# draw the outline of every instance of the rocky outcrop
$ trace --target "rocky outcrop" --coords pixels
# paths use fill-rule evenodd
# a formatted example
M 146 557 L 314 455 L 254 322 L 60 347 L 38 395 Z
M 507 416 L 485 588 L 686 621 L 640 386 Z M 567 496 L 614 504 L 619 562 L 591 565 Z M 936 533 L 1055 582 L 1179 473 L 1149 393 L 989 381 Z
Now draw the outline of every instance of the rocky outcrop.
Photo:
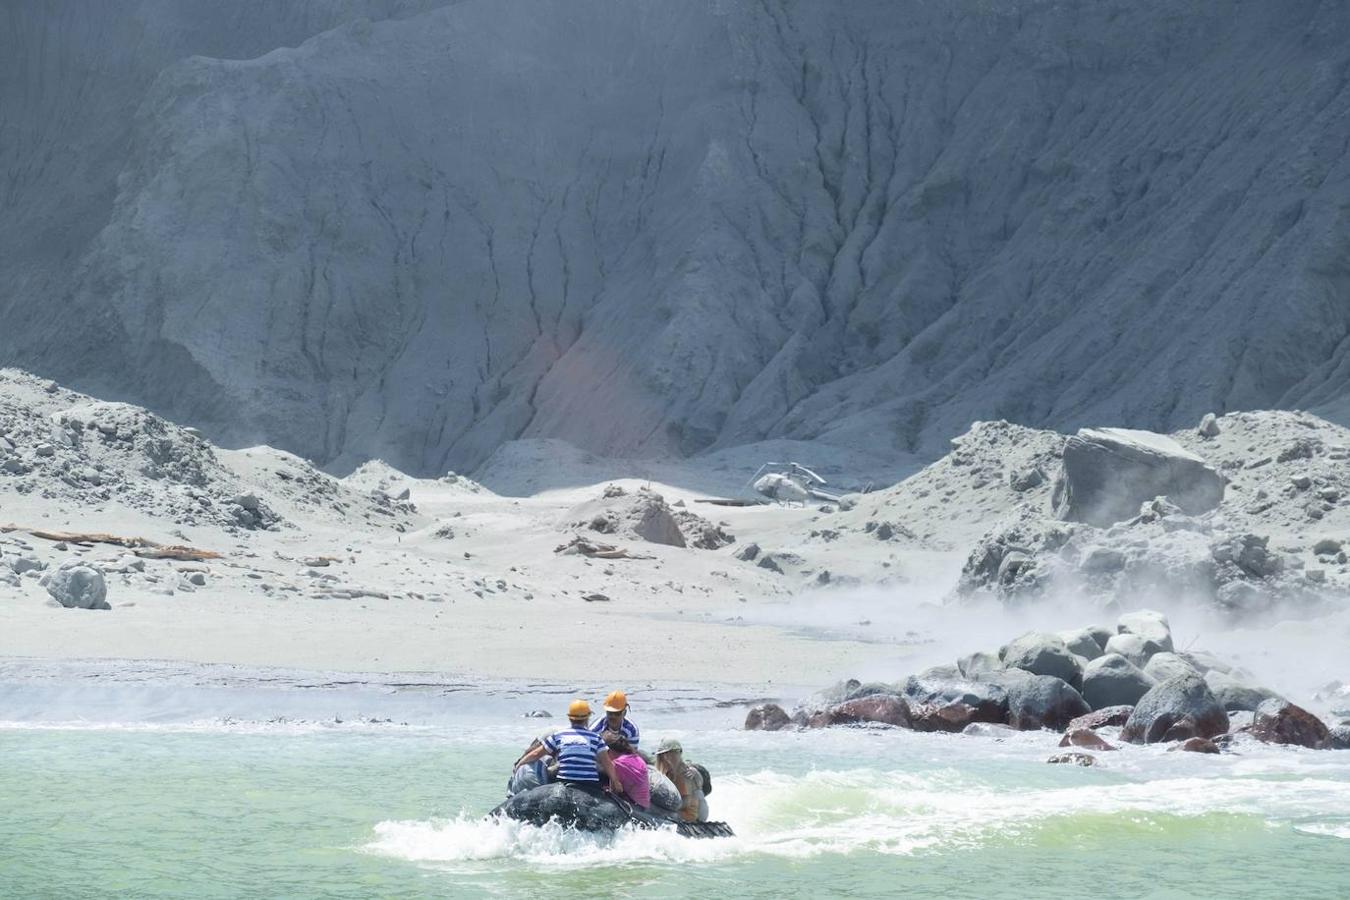
M 1229 731 L 1229 720 L 1225 710 L 1210 691 L 1203 678 L 1197 674 L 1184 674 L 1165 681 L 1152 688 L 1140 699 L 1121 733 L 1122 740 L 1134 743 L 1152 743 L 1183 740 L 1193 737 L 1211 738 Z

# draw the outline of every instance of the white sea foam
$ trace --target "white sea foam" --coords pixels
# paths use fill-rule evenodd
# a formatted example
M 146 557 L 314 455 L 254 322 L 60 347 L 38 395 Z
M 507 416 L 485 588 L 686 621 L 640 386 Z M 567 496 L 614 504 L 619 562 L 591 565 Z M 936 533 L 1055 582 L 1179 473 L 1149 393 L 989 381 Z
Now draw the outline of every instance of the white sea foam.
M 1346 821 L 1333 818 L 1306 825 L 1309 816 L 1334 816 L 1350 807 L 1350 784 L 1341 765 L 1296 775 L 1278 762 L 1263 771 L 1238 772 L 1234 767 L 1212 774 L 1185 774 L 1168 764 L 1164 776 L 1130 781 L 1108 772 L 1057 771 L 1026 785 L 1011 769 L 996 774 L 996 782 L 955 768 L 919 773 L 868 769 L 816 771 L 797 776 L 768 771 L 720 778 L 716 786 L 716 817 L 732 823 L 738 835 L 733 839 L 698 841 L 667 832 L 624 830 L 612 835 L 585 835 L 553 825 L 540 827 L 465 814 L 450 820 L 380 822 L 367 851 L 430 865 L 455 867 L 506 858 L 541 867 L 609 866 L 625 862 L 709 862 L 747 854 L 794 858 L 861 852 L 901 855 L 1019 840 L 1059 821 L 1106 818 L 1144 830 L 1167 828 L 1174 820 L 1218 816 L 1260 827 L 1294 824 L 1301 832 L 1348 837 Z

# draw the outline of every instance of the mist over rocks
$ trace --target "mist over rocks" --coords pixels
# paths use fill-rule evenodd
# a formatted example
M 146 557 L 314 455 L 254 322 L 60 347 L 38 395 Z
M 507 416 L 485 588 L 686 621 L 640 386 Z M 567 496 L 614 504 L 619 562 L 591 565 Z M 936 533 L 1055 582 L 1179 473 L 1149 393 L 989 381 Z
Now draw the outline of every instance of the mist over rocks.
M 784 436 L 935 458 L 975 418 L 1004 418 L 1070 430 L 1089 423 L 1187 430 L 1212 410 L 1295 406 L 1346 416 L 1347 369 L 1342 147 L 1350 93 L 1338 77 L 1350 26 L 1336 2 L 1071 4 L 889 2 L 680 4 L 602 0 L 482 3 L 441 0 L 299 0 L 288 5 L 145 0 L 114 6 L 63 2 L 20 5 L 0 37 L 0 167 L 6 174 L 0 209 L 0 359 L 199 427 L 223 445 L 269 443 L 326 465 L 382 458 L 415 475 L 473 468 L 509 439 L 557 438 L 606 455 L 682 455 Z M 1045 476 L 1029 466 L 1007 473 L 1009 487 L 1036 492 Z

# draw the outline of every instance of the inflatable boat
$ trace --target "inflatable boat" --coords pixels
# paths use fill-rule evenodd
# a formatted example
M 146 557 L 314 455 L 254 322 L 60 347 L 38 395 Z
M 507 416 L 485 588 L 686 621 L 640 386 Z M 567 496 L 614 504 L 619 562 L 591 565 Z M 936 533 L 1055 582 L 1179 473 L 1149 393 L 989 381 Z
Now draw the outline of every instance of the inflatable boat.
M 504 817 L 537 825 L 555 822 L 563 826 L 586 832 L 607 832 L 626 827 L 672 830 L 683 836 L 697 838 L 730 837 L 735 834 L 725 822 L 689 822 L 661 817 L 604 793 L 590 791 L 560 783 L 549 783 L 516 793 L 491 812 L 491 816 Z

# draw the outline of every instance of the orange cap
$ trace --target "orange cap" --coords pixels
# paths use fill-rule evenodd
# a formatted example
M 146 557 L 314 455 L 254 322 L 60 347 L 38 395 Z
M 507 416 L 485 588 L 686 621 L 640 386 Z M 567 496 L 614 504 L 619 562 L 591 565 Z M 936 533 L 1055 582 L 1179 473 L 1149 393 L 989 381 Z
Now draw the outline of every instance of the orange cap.
M 575 699 L 570 704 L 568 708 L 568 719 L 574 719 L 589 718 L 591 714 L 591 709 L 588 702 L 583 699 Z
M 627 707 L 626 695 L 621 691 L 612 691 L 605 699 L 604 704 L 604 709 L 608 712 L 622 712 L 626 711 Z

